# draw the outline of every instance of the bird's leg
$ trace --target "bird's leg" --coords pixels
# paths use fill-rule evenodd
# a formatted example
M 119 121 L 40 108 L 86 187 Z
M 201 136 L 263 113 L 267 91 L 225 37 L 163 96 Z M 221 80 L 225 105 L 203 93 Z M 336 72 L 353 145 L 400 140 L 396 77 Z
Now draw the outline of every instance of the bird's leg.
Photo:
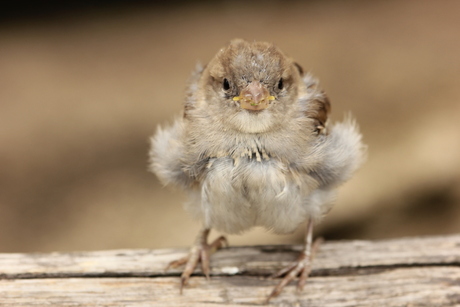
M 167 270 L 170 268 L 175 268 L 185 264 L 184 270 L 181 276 L 180 293 L 181 293 L 184 286 L 195 269 L 200 260 L 203 274 L 209 279 L 210 271 L 210 255 L 217 250 L 228 243 L 225 237 L 221 236 L 215 240 L 210 244 L 207 243 L 207 240 L 210 230 L 209 228 L 203 228 L 199 233 L 196 239 L 195 243 L 187 256 L 171 262 L 168 265 L 165 270 Z
M 268 297 L 267 302 L 272 298 L 280 294 L 283 288 L 291 281 L 300 275 L 298 284 L 296 289 L 300 292 L 302 291 L 308 276 L 311 270 L 311 262 L 322 240 L 321 238 L 317 239 L 312 245 L 313 229 L 313 222 L 311 218 L 308 221 L 304 248 L 296 262 L 293 263 L 287 267 L 272 275 L 273 278 L 279 277 L 285 275 L 281 282 L 276 286 Z

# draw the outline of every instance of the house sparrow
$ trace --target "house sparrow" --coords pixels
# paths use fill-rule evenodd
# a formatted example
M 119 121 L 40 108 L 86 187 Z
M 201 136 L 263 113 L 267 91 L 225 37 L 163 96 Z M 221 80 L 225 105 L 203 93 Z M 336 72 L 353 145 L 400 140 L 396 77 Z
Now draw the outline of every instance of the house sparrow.
M 211 228 L 229 234 L 237 234 L 259 225 L 278 234 L 292 233 L 302 222 L 307 221 L 305 247 L 298 260 L 294 264 L 279 272 L 276 276 L 286 275 L 270 295 L 269 299 L 279 294 L 287 283 L 300 275 L 298 289 L 302 290 L 310 270 L 311 255 L 314 249 L 312 242 L 313 225 L 331 209 L 336 187 L 348 179 L 364 160 L 365 148 L 361 141 L 361 136 L 354 121 L 349 119 L 329 127 L 327 122 L 331 104 L 323 91 L 319 89 L 317 80 L 308 73 L 304 73 L 302 68 L 273 44 L 262 42 L 249 42 L 237 38 L 219 51 L 207 66 L 197 68 L 192 75 L 186 96 L 183 117 L 176 119 L 171 127 L 158 130 L 151 140 L 150 168 L 164 184 L 175 184 L 190 193 L 190 202 L 184 207 L 204 225 L 189 255 L 170 264 L 174 267 L 185 264 L 185 268 L 181 277 L 181 291 L 200 260 L 204 275 L 209 278 L 209 259 L 211 252 L 226 244 L 225 237 L 220 237 L 210 244 L 206 241 Z

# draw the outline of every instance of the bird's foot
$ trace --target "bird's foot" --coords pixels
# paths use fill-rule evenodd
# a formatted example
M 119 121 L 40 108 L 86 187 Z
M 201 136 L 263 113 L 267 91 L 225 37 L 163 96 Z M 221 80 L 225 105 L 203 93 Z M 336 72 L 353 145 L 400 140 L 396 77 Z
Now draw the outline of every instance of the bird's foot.
M 302 252 L 297 260 L 285 268 L 282 269 L 269 277 L 274 278 L 284 276 L 280 283 L 276 286 L 268 297 L 267 302 L 274 297 L 280 294 L 286 285 L 293 280 L 299 275 L 299 280 L 297 286 L 297 290 L 299 293 L 302 292 L 307 279 L 311 271 L 311 263 L 314 256 L 319 246 L 323 240 L 322 238 L 316 239 L 311 248 L 311 251 L 307 250 Z
M 207 235 L 209 231 L 205 232 L 201 232 L 196 244 L 192 247 L 188 255 L 188 256 L 176 260 L 169 263 L 165 270 L 167 270 L 170 268 L 176 268 L 180 266 L 185 264 L 184 270 L 181 276 L 180 291 L 181 295 L 184 286 L 186 285 L 191 275 L 194 271 L 200 261 L 203 274 L 209 279 L 210 273 L 210 255 L 220 248 L 224 246 L 228 246 L 228 240 L 223 236 L 221 236 L 215 240 L 210 244 L 207 243 Z

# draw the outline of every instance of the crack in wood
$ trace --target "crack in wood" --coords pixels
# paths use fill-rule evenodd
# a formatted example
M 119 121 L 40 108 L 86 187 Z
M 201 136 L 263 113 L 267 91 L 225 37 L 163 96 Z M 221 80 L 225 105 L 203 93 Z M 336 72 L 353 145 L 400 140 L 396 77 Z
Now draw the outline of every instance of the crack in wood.
M 0 279 L 5 279 L 9 280 L 16 279 L 33 279 L 86 278 L 157 278 L 178 277 L 182 274 L 175 272 L 161 274 L 144 272 L 114 272 L 92 273 L 63 273 L 23 273 L 7 275 L 8 274 L 0 274 Z M 456 262 L 451 263 L 440 263 L 398 264 L 388 265 L 366 266 L 344 267 L 336 269 L 318 269 L 312 270 L 310 277 L 346 276 L 365 275 L 378 274 L 384 272 L 398 269 L 409 268 L 445 267 L 460 267 L 460 263 Z M 242 270 L 240 273 L 233 274 L 211 273 L 211 276 L 226 277 L 238 276 L 257 277 L 269 279 L 270 274 L 260 274 L 253 272 L 246 272 Z M 198 276 L 205 277 L 202 273 L 198 271 L 193 273 L 192 276 Z

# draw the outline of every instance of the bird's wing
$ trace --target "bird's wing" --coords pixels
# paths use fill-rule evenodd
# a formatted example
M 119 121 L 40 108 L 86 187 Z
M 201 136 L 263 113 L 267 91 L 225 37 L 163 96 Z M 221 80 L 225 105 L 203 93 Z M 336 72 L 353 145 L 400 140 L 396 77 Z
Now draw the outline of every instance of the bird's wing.
M 301 102 L 305 104 L 305 115 L 310 118 L 314 120 L 315 129 L 317 133 L 326 133 L 326 126 L 331 109 L 331 105 L 329 99 L 323 90 L 320 89 L 318 82 L 313 76 L 308 73 L 303 75 L 303 81 L 307 92 L 301 95 Z
M 187 117 L 188 112 L 193 109 L 195 108 L 196 98 L 194 95 L 196 93 L 198 86 L 199 80 L 203 72 L 206 67 L 206 65 L 203 66 L 201 63 L 197 63 L 196 67 L 192 73 L 190 78 L 188 82 L 188 86 L 186 94 L 186 98 L 184 104 L 184 109 L 183 118 Z

